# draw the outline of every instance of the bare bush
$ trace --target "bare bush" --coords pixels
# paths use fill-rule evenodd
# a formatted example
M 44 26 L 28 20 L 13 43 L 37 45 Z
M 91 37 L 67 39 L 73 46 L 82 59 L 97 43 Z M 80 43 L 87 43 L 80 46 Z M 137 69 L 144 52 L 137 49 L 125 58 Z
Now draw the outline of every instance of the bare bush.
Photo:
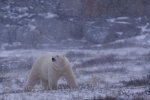
M 118 98 L 117 97 L 109 96 L 104 97 L 98 96 L 99 97 L 95 97 L 91 100 L 118 100 Z
M 150 75 L 147 75 L 147 76 L 140 79 L 132 79 L 128 81 L 122 81 L 125 86 L 142 86 L 149 85 L 150 83 Z
M 116 55 L 112 54 L 104 56 L 96 58 L 95 58 L 88 60 L 85 61 L 78 65 L 75 66 L 78 67 L 82 67 L 80 66 L 87 67 L 95 65 L 102 64 L 110 63 L 111 64 L 116 62 L 117 61 L 119 60 L 116 58 Z
M 77 52 L 71 51 L 67 53 L 66 56 L 70 58 L 72 57 L 76 57 L 74 58 L 79 57 L 85 57 L 89 55 L 87 54 L 86 54 L 83 52 Z
M 149 62 L 150 60 L 150 50 L 148 53 L 143 55 L 144 60 Z

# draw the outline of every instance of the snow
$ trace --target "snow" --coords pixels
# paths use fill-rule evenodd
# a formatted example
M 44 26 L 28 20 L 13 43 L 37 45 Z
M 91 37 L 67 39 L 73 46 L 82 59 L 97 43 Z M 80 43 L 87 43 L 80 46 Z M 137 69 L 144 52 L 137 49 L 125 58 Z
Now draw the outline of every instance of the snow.
M 149 23 L 147 23 L 147 24 L 143 26 L 139 26 L 140 29 L 141 27 L 141 33 L 148 32 L 149 34 L 150 30 L 148 27 L 149 27 Z
M 122 20 L 128 19 L 128 17 L 117 17 L 119 18 L 115 18 L 107 19 L 106 21 L 111 23 L 124 24 L 131 24 L 128 22 Z
M 135 19 L 138 21 L 141 21 L 142 19 L 143 18 L 139 17 Z
M 47 13 L 39 14 L 38 15 L 43 17 L 47 19 L 55 18 L 59 16 L 58 15 L 50 12 Z
M 57 15 L 49 12 L 48 11 L 47 16 L 44 17 L 48 19 L 52 18 L 57 17 Z
M 6 10 L 10 9 L 10 5 L 8 5 L 2 8 L 0 9 Z
M 9 24 L 4 25 L 7 27 L 8 27 L 12 26 Z
M 28 24 L 28 26 L 30 29 L 30 31 L 34 31 L 36 28 L 36 26 L 31 24 Z
M 112 19 L 107 19 L 108 22 L 114 23 L 116 20 L 115 18 L 110 18 Z
M 119 95 L 118 94 L 119 91 L 124 91 L 124 93 L 134 95 L 145 91 L 148 88 L 144 88 L 138 87 L 132 88 L 124 87 L 122 83 L 120 82 L 123 81 L 130 80 L 131 76 L 133 79 L 134 77 L 139 78 L 147 74 L 147 69 L 150 64 L 145 64 L 145 62 L 143 59 L 141 65 L 137 65 L 136 62 L 140 62 L 135 58 L 138 58 L 148 53 L 150 49 L 149 48 L 135 47 L 127 47 L 129 48 L 125 48 L 111 49 L 113 48 L 96 50 L 90 49 L 81 49 L 83 50 L 77 49 L 52 50 L 51 49 L 47 50 L 10 50 L 2 50 L 0 54 L 1 59 L 2 58 L 11 58 L 15 57 L 22 58 L 27 58 L 34 57 L 34 58 L 43 52 L 49 51 L 54 53 L 62 51 L 66 54 L 71 51 L 76 53 L 74 54 L 78 54 L 82 53 L 86 56 L 76 57 L 72 57 L 76 61 L 71 61 L 72 65 L 77 70 L 73 70 L 78 74 L 77 76 L 78 82 L 81 84 L 79 89 L 71 90 L 73 89 L 61 89 L 49 91 L 44 91 L 40 85 L 36 85 L 34 90 L 33 91 L 28 93 L 24 92 L 19 92 L 19 93 L 16 91 L 20 90 L 22 91 L 24 83 L 26 82 L 26 79 L 28 71 L 21 69 L 23 70 L 17 71 L 12 71 L 3 75 L 10 78 L 4 83 L 8 83 L 6 84 L 1 84 L 0 82 L 0 86 L 1 90 L 0 93 L 4 92 L 8 92 L 3 95 L 0 95 L 0 98 L 2 98 L 6 100 L 18 100 L 23 99 L 32 100 L 37 99 L 35 100 L 47 99 L 54 100 L 79 99 L 91 99 L 95 97 L 100 96 L 104 97 L 108 95 L 111 96 L 115 96 L 125 98 L 129 98 L 128 96 L 123 94 Z M 107 56 L 111 54 L 115 54 L 117 58 L 121 60 L 123 62 L 109 63 L 103 64 L 99 63 L 95 65 L 92 65 L 88 67 L 84 66 L 79 67 L 81 68 L 76 68 L 76 66 L 74 66 L 75 62 L 81 63 L 85 61 L 99 57 Z M 61 80 L 60 79 L 59 84 L 64 84 L 66 80 Z M 116 71 L 115 70 L 120 70 L 118 69 L 122 68 L 126 71 L 122 72 Z M 130 60 L 124 62 L 120 59 L 124 59 L 125 58 L 129 59 Z M 16 93 L 8 93 L 12 91 L 12 90 L 17 92 Z M 86 71 L 87 73 L 87 74 L 82 73 L 82 71 Z M 91 71 L 96 73 L 90 73 L 87 71 Z M 110 70 L 114 68 L 114 72 Z M 100 70 L 100 73 L 95 71 Z M 88 86 L 85 85 L 88 84 Z
M 28 13 L 24 13 L 24 14 L 20 15 L 17 16 L 16 18 L 23 18 L 23 17 L 29 16 L 29 14 Z M 14 17 L 15 18 L 15 17 Z
M 122 20 L 129 19 L 129 17 L 118 17 L 115 19 Z
M 14 9 L 20 12 L 24 13 L 28 11 L 29 10 L 28 7 L 15 7 Z
M 116 21 L 113 23 L 124 24 L 131 24 L 128 22 L 120 21 Z
M 123 35 L 123 32 L 117 32 L 118 35 Z
M 137 36 L 136 39 L 139 40 L 144 40 L 146 37 L 146 35 L 139 35 L 141 36 Z
M 4 18 L 16 19 L 19 19 L 24 17 L 28 17 L 32 16 L 32 14 L 26 13 L 16 15 L 12 13 L 11 13 Z

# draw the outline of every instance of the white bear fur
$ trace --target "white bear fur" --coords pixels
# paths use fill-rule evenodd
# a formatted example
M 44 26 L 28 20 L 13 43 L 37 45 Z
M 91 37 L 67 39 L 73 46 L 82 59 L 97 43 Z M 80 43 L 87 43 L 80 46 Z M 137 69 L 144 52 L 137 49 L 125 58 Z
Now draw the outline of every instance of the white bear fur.
M 76 88 L 77 86 L 77 82 L 69 61 L 63 54 L 52 54 L 48 52 L 48 53 L 43 54 L 34 62 L 28 77 L 28 79 L 24 89 L 26 90 L 24 91 L 31 91 L 32 89 L 38 81 L 42 81 L 42 84 L 45 89 L 57 89 L 57 83 L 59 79 L 59 78 L 63 76 L 64 77 L 71 88 Z M 56 61 L 52 61 L 52 58 L 56 59 L 54 60 Z

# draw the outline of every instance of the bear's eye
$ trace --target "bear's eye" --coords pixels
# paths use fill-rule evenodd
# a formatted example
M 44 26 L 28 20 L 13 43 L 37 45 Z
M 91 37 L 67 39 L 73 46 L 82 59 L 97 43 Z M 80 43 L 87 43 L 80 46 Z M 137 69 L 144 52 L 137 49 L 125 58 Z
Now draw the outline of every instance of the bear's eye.
M 56 60 L 53 56 L 52 58 L 52 62 L 55 62 Z

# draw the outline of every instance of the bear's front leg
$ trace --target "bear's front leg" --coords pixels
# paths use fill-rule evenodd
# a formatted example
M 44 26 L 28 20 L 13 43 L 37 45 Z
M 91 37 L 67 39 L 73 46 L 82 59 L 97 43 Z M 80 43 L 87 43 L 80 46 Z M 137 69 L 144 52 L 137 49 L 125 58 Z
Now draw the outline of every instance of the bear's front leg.
M 47 90 L 49 89 L 48 86 L 48 80 L 42 80 L 42 85 L 46 91 Z
M 48 84 L 48 90 L 57 90 L 57 84 L 55 84 L 51 82 L 49 83 Z
M 52 90 L 52 85 L 50 81 L 48 83 L 48 90 Z
M 48 73 L 48 90 L 52 90 L 52 81 L 53 81 L 50 73 Z
M 53 80 L 49 79 L 48 84 L 48 89 L 51 90 L 56 90 L 57 88 L 57 80 L 56 82 L 53 78 Z
M 31 80 L 33 81 L 29 80 L 28 81 L 24 88 L 25 91 L 29 91 L 30 92 L 34 86 L 36 84 L 37 80 Z
M 72 68 L 70 68 L 72 67 L 68 65 L 66 71 L 63 75 L 67 82 L 71 88 L 77 88 L 78 86 L 76 78 L 74 73 L 73 72 Z
M 34 74 L 32 71 L 28 77 L 27 83 L 26 84 L 24 88 L 25 91 L 31 91 L 34 86 L 38 80 L 38 79 Z

